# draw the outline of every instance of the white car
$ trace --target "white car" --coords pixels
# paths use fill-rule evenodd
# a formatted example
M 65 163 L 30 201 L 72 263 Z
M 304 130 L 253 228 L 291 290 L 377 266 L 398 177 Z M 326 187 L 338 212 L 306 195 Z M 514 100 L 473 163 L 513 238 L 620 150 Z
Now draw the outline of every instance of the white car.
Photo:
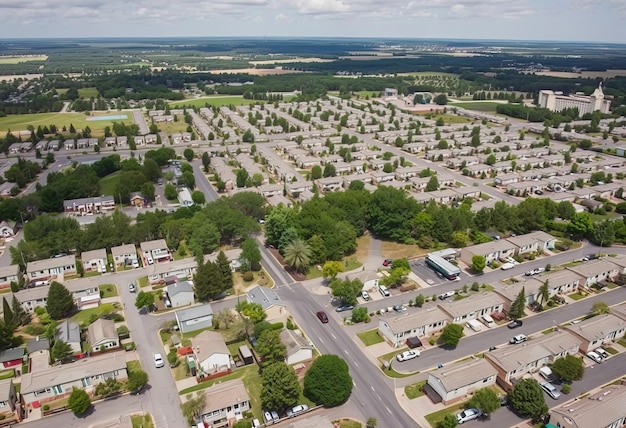
M 545 272 L 545 268 L 535 268 L 525 273 L 525 276 L 530 276 L 537 275 L 537 274 Z
M 601 364 L 603 361 L 602 357 L 597 353 L 593 351 L 591 351 L 587 353 L 586 356 L 595 362 L 599 364 Z
M 527 340 L 527 336 L 523 334 L 519 334 L 510 339 L 510 343 L 513 344 L 517 344 L 525 342 Z
M 155 367 L 158 368 L 164 367 L 164 361 L 161 354 L 157 353 L 154 354 L 154 359 Z
M 476 408 L 471 408 L 465 410 L 461 412 L 456 415 L 457 421 L 460 424 L 476 419 L 480 416 L 482 415 L 482 411 L 480 409 Z
M 507 270 L 511 269 L 515 267 L 515 264 L 508 262 L 503 264 L 502 264 L 500 268 L 502 270 Z
M 600 355 L 600 356 L 603 360 L 608 358 L 609 357 L 609 353 L 605 350 L 603 348 L 599 347 L 594 350 L 594 352 Z
M 385 297 L 389 297 L 390 295 L 390 293 L 387 287 L 383 285 L 380 285 L 379 288 L 380 293 Z
M 420 356 L 420 352 L 416 350 L 409 350 L 401 353 L 397 355 L 397 361 L 402 362 L 410 360 L 416 358 Z
M 361 297 L 366 301 L 369 301 L 370 299 L 370 297 L 367 291 L 363 290 L 361 293 Z

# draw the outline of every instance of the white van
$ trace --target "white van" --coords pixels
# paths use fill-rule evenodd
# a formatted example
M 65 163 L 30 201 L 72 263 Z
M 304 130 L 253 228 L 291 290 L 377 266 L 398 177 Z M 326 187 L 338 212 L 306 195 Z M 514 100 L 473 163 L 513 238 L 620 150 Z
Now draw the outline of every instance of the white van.
M 481 317 L 482 319 L 482 320 L 487 327 L 491 328 L 495 326 L 495 322 L 491 316 L 487 314 L 486 314 Z
M 478 320 L 474 319 L 475 320 L 471 320 L 466 323 L 466 327 L 467 327 L 476 332 L 482 331 L 481 330 L 482 325 Z
M 548 366 L 544 366 L 540 368 L 539 371 L 540 376 L 544 378 L 545 380 L 550 381 L 554 380 L 554 376 L 552 371 Z

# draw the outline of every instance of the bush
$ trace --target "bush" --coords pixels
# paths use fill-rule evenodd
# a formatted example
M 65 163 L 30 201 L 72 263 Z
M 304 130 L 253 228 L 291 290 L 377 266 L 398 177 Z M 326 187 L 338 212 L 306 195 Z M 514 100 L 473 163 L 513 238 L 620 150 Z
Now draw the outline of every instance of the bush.
M 565 383 L 564 385 L 563 383 L 562 390 L 563 394 L 569 394 L 571 391 L 571 384 Z
M 242 274 L 242 279 L 247 282 L 249 282 L 253 280 L 254 278 L 254 276 L 253 272 L 249 271 L 246 272 Z
M 42 406 L 43 411 L 47 411 L 50 410 L 50 406 L 47 404 L 46 404 Z
M 369 321 L 369 317 L 368 312 L 366 307 L 358 307 L 352 310 L 352 320 L 354 323 L 367 322 Z
M 291 318 L 289 318 L 287 319 L 286 328 L 289 330 L 293 330 L 297 329 L 297 327 L 295 323 L 293 322 Z
M 284 328 L 284 324 L 282 322 L 278 322 L 276 323 L 272 323 L 271 325 L 271 329 L 274 330 L 282 330 Z
M 43 326 L 38 324 L 30 324 L 25 327 L 25 328 L 24 332 L 29 335 L 32 336 L 40 336 L 44 334 L 46 330 L 47 329 Z

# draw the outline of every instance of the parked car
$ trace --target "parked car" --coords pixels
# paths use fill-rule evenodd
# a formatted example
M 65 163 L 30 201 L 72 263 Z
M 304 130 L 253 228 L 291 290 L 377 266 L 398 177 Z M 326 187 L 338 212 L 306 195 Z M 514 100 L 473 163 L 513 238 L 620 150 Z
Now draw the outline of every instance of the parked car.
M 164 367 L 164 361 L 161 354 L 157 353 L 155 353 L 153 357 L 154 359 L 155 367 L 158 368 Z
M 361 296 L 364 300 L 369 301 L 370 299 L 370 297 L 367 291 L 363 290 L 361 293 Z
M 389 297 L 390 295 L 390 293 L 387 287 L 383 285 L 380 285 L 379 288 L 380 293 L 385 297 Z
M 329 321 L 329 320 L 325 312 L 321 311 L 318 311 L 316 314 L 319 320 L 323 323 L 328 323 Z
M 455 295 L 455 291 L 450 291 L 443 293 L 438 296 L 438 297 L 440 300 L 444 300 Z
M 513 258 L 509 256 L 504 259 L 505 262 L 514 264 L 514 265 L 519 263 Z
M 289 418 L 296 416 L 307 411 L 309 408 L 307 404 L 300 404 L 302 405 L 298 405 L 291 408 L 286 411 L 286 416 Z
M 416 358 L 420 356 L 420 352 L 416 350 L 409 350 L 401 353 L 397 355 L 397 361 L 402 362 L 410 360 Z
M 543 195 L 543 191 L 539 189 L 538 189 L 533 192 L 537 195 Z
M 526 272 L 525 275 L 527 276 L 531 276 L 536 275 L 540 273 L 545 272 L 545 268 L 541 268 L 539 267 L 537 268 L 536 268 Z
M 555 386 L 550 383 L 546 381 L 542 381 L 544 382 L 540 382 L 540 385 L 543 390 L 552 398 L 556 400 L 556 399 L 560 398 L 561 394 L 560 393 Z
M 129 283 L 129 292 L 132 293 L 136 293 L 136 288 L 134 283 Z
M 348 311 L 354 309 L 354 307 L 353 305 L 343 304 L 335 309 L 336 312 L 341 312 Z
M 515 268 L 515 264 L 508 262 L 503 264 L 502 264 L 500 268 L 502 270 L 508 270 L 513 268 L 514 266 Z
M 599 259 L 600 258 L 599 254 L 586 254 L 582 259 L 582 261 L 586 261 Z
M 278 423 L 280 420 L 280 418 L 277 412 L 278 411 L 272 411 L 271 414 L 273 421 L 273 423 Z
M 603 361 L 602 357 L 597 353 L 593 351 L 591 351 L 587 353 L 586 356 L 595 362 L 599 364 L 601 364 Z
M 392 259 L 385 259 L 383 263 L 383 266 L 387 267 L 391 265 L 393 261 Z
M 401 312 L 407 309 L 404 306 L 400 305 L 395 305 L 394 307 L 393 305 L 393 310 L 397 312 Z
M 603 348 L 599 347 L 594 350 L 594 352 L 600 355 L 600 356 L 603 360 L 608 358 L 609 357 L 609 353 L 605 350 Z
M 469 408 L 461 412 L 456 415 L 457 421 L 460 424 L 476 419 L 480 416 L 482 415 L 482 411 L 480 409 L 476 408 Z
M 527 340 L 527 336 L 526 336 L 523 334 L 519 334 L 510 339 L 510 343 L 513 344 L 517 344 L 525 342 Z
M 273 424 L 273 419 L 271 414 L 269 411 L 265 411 L 263 414 L 264 419 L 267 426 L 268 425 Z
M 513 329 L 519 327 L 521 327 L 523 324 L 522 320 L 517 319 L 510 322 L 507 326 L 509 329 Z

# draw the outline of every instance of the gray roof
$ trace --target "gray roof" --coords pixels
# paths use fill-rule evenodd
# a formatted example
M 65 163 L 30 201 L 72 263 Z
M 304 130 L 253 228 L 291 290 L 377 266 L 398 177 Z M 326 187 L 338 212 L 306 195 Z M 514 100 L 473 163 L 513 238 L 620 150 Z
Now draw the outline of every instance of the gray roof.
M 13 388 L 12 384 L 13 382 L 11 378 L 7 379 L 4 379 L 0 380 L 0 402 L 8 402 L 11 397 L 11 389 Z
M 175 315 L 179 322 L 183 322 L 189 320 L 213 314 L 213 310 L 211 304 L 205 304 L 175 311 Z
M 126 356 L 124 351 L 120 351 L 99 356 L 89 357 L 73 364 L 49 367 L 42 370 L 30 372 L 22 375 L 21 390 L 21 394 L 27 394 L 57 385 L 62 385 L 85 378 L 100 375 L 118 370 L 126 370 Z
M 283 305 L 282 301 L 276 292 L 272 289 L 265 287 L 261 286 L 257 286 L 252 289 L 247 293 L 247 297 L 250 303 L 258 303 L 266 310 L 276 305 Z
M 118 336 L 114 321 L 100 318 L 88 326 L 88 334 L 89 342 L 92 347 L 103 342 L 114 340 L 118 340 Z
M 167 286 L 166 289 L 169 296 L 171 297 L 180 293 L 194 293 L 194 289 L 190 283 L 186 281 L 176 282 Z
M 423 310 L 401 314 L 392 318 L 383 317 L 379 319 L 379 322 L 386 322 L 393 333 L 396 334 L 432 324 L 448 320 L 449 318 L 447 314 L 443 312 L 440 308 L 435 306 Z
M 19 302 L 23 303 L 29 301 L 43 299 L 47 298 L 50 286 L 43 286 L 32 288 L 22 289 L 15 294 Z M 64 282 L 64 286 L 72 293 L 76 293 L 99 287 L 89 276 L 85 278 L 79 278 Z
M 503 305 L 504 301 L 498 294 L 490 292 L 483 292 L 477 294 L 471 295 L 463 299 L 446 301 L 438 304 L 440 308 L 454 318 L 461 317 L 487 308 L 491 308 L 495 306 Z
M 66 343 L 80 343 L 80 328 L 78 324 L 74 321 L 69 320 L 65 320 L 58 324 L 56 328 L 56 332 L 55 337 L 57 340 L 61 340 Z
M 551 411 L 557 417 L 561 416 L 573 422 L 570 426 L 574 428 L 601 427 L 606 427 L 611 426 L 617 421 L 626 419 L 626 406 L 623 405 L 626 401 L 626 386 L 622 385 L 611 385 L 590 396 L 585 399 L 581 399 L 552 409 Z
M 0 363 L 8 362 L 22 358 L 25 352 L 25 349 L 21 347 L 16 347 L 18 348 L 13 348 L 5 350 L 0 352 Z
M 295 330 L 283 329 L 280 333 L 280 337 L 281 341 L 285 344 L 288 357 L 301 349 L 314 349 L 307 341 L 300 332 L 296 332 Z
M 608 335 L 613 332 L 626 329 L 626 321 L 613 314 L 608 313 L 596 316 L 583 321 L 577 324 L 565 327 L 570 331 L 591 342 L 597 340 L 605 338 Z
M 589 261 L 576 266 L 566 268 L 569 269 L 584 276 L 586 278 L 588 278 L 614 270 L 622 270 L 615 264 L 606 259 L 600 259 L 602 260 Z
M 215 354 L 223 354 L 230 355 L 230 353 L 221 334 L 217 332 L 208 330 L 204 330 L 194 338 L 191 338 L 191 345 L 198 360 L 201 363 L 210 357 Z
M 83 262 L 92 260 L 97 259 L 101 259 L 105 260 L 106 263 L 107 259 L 107 256 L 106 249 L 99 249 L 95 250 L 88 251 L 81 253 L 81 259 Z
M 4 266 L 0 267 L 0 278 L 6 278 L 10 276 L 17 275 L 19 274 L 19 265 L 10 265 L 8 266 Z
M 492 365 L 482 358 L 466 360 L 443 367 L 430 373 L 444 388 L 448 392 L 473 384 L 481 380 L 497 375 L 497 371 Z
M 168 249 L 167 242 L 163 239 L 159 239 L 157 240 L 149 241 L 140 243 L 140 247 L 142 252 L 146 252 L 154 250 L 167 249 Z
M 498 252 L 514 249 L 515 245 L 505 240 L 497 240 L 484 243 L 466 247 L 464 249 L 472 254 L 485 255 L 493 253 Z
M 75 255 L 67 255 L 67 256 L 52 258 L 41 260 L 31 262 L 27 263 L 27 272 L 32 272 L 41 271 L 56 267 L 62 266 L 66 266 L 75 265 Z
M 111 252 L 114 258 L 115 256 L 119 257 L 127 255 L 134 255 L 136 256 L 137 251 L 135 245 L 133 244 L 125 244 L 127 245 L 122 245 L 114 247 L 111 248 Z
M 205 405 L 202 413 L 205 414 L 226 408 L 242 402 L 249 401 L 250 399 L 249 395 L 241 379 L 235 379 L 229 381 L 216 384 L 205 390 L 206 392 Z
M 26 346 L 29 354 L 42 350 L 48 350 L 50 347 L 49 339 L 43 336 L 39 336 L 35 338 L 28 339 Z

